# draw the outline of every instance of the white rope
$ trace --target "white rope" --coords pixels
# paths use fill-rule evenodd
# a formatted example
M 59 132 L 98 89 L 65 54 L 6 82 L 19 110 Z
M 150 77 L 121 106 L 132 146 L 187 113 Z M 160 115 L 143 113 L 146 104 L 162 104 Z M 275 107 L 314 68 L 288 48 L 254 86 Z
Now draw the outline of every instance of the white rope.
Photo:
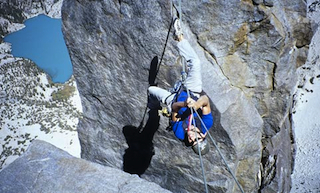
M 185 85 L 186 75 L 186 65 L 184 57 L 181 57 L 182 67 L 182 86 L 184 86 L 187 92 L 187 93 L 188 98 L 192 98 L 191 97 L 189 90 Z M 205 188 L 206 192 L 206 193 L 210 192 L 208 190 L 206 178 L 204 168 L 203 160 L 202 158 L 200 146 L 198 144 L 198 150 L 200 162 L 203 178 Z M 195 119 L 193 115 L 194 113 L 194 109 L 192 108 L 190 108 L 191 112 L 190 116 L 192 116 L 192 122 L 195 127 L 196 124 Z M 196 129 L 194 130 L 195 136 L 197 143 L 199 143 L 198 134 L 196 130 Z
M 203 125 L 206 130 L 206 132 L 209 136 L 214 145 L 222 159 L 227 168 L 227 169 L 232 176 L 236 183 L 242 193 L 244 193 L 244 191 L 242 187 L 238 181 L 236 177 L 231 170 L 226 161 L 226 160 L 221 152 L 219 147 L 217 145 L 210 133 L 209 134 L 208 130 L 203 121 L 199 115 L 197 111 L 195 111 L 195 112 L 199 118 L 201 122 L 202 126 Z
M 209 135 L 209 137 L 213 143 L 218 152 L 227 168 L 227 169 L 232 176 L 237 185 L 242 193 L 244 193 L 244 191 L 242 187 L 228 165 L 225 158 L 224 157 L 216 143 L 209 132 L 208 133 L 208 129 L 204 123 L 198 112 L 196 111 L 192 108 L 190 108 L 191 112 L 192 120 L 193 125 L 195 126 L 196 124 L 194 116 L 193 117 L 194 112 L 196 113 L 198 117 L 205 129 L 207 134 Z M 183 66 L 181 75 L 182 77 L 182 84 L 185 88 L 187 92 L 188 98 L 190 98 L 190 93 L 188 89 L 185 85 L 185 81 L 187 76 L 186 69 L 186 65 L 184 57 L 181 57 L 182 66 L 182 68 Z M 198 148 L 200 163 L 201 166 L 204 183 L 206 193 L 208 193 L 208 190 L 207 183 L 204 170 L 204 166 L 200 148 L 199 144 L 198 147 Z M 178 11 L 179 13 L 179 17 L 181 25 L 182 25 L 182 19 L 181 4 L 181 0 L 179 0 Z M 195 128 L 195 135 L 197 143 L 199 143 L 198 134 Z M 171 17 L 173 14 L 173 5 L 172 0 L 171 1 Z

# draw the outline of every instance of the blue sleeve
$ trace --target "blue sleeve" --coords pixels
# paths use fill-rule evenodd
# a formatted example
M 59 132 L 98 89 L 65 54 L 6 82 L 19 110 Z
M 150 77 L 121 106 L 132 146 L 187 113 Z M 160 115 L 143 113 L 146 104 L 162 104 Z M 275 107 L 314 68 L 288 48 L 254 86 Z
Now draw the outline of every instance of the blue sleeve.
M 183 126 L 183 122 L 181 121 L 173 122 L 172 120 L 171 124 L 172 122 L 172 128 L 175 135 L 178 139 L 183 140 L 184 140 L 185 136 L 185 134 L 182 124 Z
M 204 115 L 202 116 L 202 120 L 205 126 L 204 128 L 203 123 L 201 129 L 203 131 L 201 132 L 205 134 L 207 131 L 208 130 L 212 127 L 214 121 L 213 118 L 212 114 L 210 113 L 211 114 Z

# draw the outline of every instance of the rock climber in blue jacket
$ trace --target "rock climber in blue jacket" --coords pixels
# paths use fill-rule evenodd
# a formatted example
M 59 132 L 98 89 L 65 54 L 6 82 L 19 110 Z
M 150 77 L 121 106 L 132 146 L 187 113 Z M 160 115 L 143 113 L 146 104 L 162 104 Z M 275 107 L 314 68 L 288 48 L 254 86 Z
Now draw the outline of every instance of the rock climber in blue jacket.
M 177 42 L 177 45 L 180 55 L 186 59 L 188 71 L 183 86 L 175 86 L 175 90 L 173 93 L 161 88 L 154 86 L 150 86 L 148 89 L 149 94 L 155 97 L 159 101 L 167 106 L 171 114 L 171 127 L 176 137 L 182 141 L 184 141 L 187 146 L 191 146 L 195 153 L 199 154 L 199 149 L 202 155 L 206 154 L 210 150 L 206 138 L 207 132 L 213 124 L 213 118 L 211 111 L 209 99 L 207 95 L 203 95 L 202 89 L 201 66 L 200 60 L 199 58 L 187 40 L 183 36 L 183 35 L 179 19 L 175 19 L 174 24 L 174 38 Z M 194 113 L 191 113 L 191 108 L 193 109 Z M 190 94 L 188 95 L 187 88 Z

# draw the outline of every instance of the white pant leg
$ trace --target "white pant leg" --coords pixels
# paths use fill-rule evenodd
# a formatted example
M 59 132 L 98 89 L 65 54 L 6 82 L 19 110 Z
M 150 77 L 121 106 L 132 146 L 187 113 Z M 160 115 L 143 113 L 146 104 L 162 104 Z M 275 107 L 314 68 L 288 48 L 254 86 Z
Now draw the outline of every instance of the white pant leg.
M 174 97 L 174 96 L 175 95 L 170 92 L 164 89 L 154 86 L 150 86 L 148 89 L 149 94 L 153 95 L 154 96 L 158 99 L 158 101 L 162 102 L 162 103 L 167 105 L 171 105 L 171 103 Z
M 181 56 L 183 56 L 186 60 L 188 69 L 189 69 L 185 84 L 186 87 L 190 90 L 194 92 L 201 92 L 202 90 L 202 84 L 201 67 L 200 60 L 198 56 L 195 52 L 194 50 L 186 39 L 184 39 L 177 43 L 177 46 Z

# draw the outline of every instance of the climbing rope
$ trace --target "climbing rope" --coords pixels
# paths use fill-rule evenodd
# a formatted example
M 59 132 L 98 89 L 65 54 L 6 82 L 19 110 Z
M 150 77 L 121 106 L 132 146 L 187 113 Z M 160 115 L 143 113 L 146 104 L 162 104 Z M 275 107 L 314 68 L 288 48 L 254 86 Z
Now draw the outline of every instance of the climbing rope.
M 206 132 L 214 145 L 223 161 L 226 166 L 228 171 L 232 176 L 238 187 L 242 193 L 244 193 L 244 191 L 242 187 L 235 176 L 230 168 L 227 163 L 225 158 L 220 150 L 215 141 L 209 132 L 201 117 L 197 111 L 190 107 L 191 113 L 190 117 L 192 120 L 193 125 L 196 125 L 196 123 L 193 115 L 195 112 L 200 121 L 202 126 L 205 128 Z M 186 74 L 186 63 L 182 56 L 182 67 L 183 65 L 182 72 L 182 84 L 186 89 L 188 97 L 189 98 L 191 97 L 189 89 L 185 86 Z M 205 175 L 203 162 L 201 153 L 200 146 L 198 146 L 198 148 L 200 163 L 203 177 L 205 189 L 206 189 L 206 193 L 208 193 L 208 190 L 207 183 Z M 197 143 L 199 143 L 198 134 L 196 131 L 197 130 L 194 130 L 195 134 L 195 137 L 197 141 Z M 189 119 L 189 123 L 190 125 L 190 121 Z
M 156 74 L 159 72 L 160 66 L 162 62 L 164 56 L 168 41 L 169 37 L 173 22 L 173 20 L 171 20 L 169 27 L 169 28 L 165 42 L 164 48 L 162 54 L 158 65 Z
M 185 85 L 186 77 L 187 79 L 186 66 L 186 62 L 184 57 L 181 57 L 182 70 L 181 74 L 182 80 L 182 86 L 186 88 L 188 98 L 192 98 L 188 89 Z M 210 192 L 208 190 L 207 182 L 205 174 L 203 160 L 202 158 L 200 146 L 198 146 L 199 157 L 201 169 L 203 177 L 203 180 L 206 192 L 206 193 Z M 189 123 L 188 130 L 189 130 L 191 126 L 191 122 L 194 124 L 192 125 L 196 125 L 194 115 L 193 117 L 194 112 L 194 108 L 190 108 L 191 112 L 189 119 Z M 174 7 L 176 8 L 179 14 L 178 16 L 181 24 L 182 26 L 182 19 L 181 4 L 181 0 L 179 0 L 179 3 L 178 8 Z M 195 136 L 197 143 L 199 143 L 198 134 L 195 128 L 194 133 L 195 131 Z M 172 10 L 174 6 L 174 5 L 171 0 L 171 16 L 173 15 Z M 173 18 L 172 16 L 172 21 L 170 22 L 173 22 Z M 201 117 L 197 116 L 201 119 Z
M 182 20 L 181 7 L 181 0 L 179 0 L 179 2 L 178 9 L 175 5 L 172 0 L 170 0 L 170 7 L 171 19 L 169 27 L 166 38 L 164 46 L 160 59 L 159 64 L 158 63 L 156 74 L 159 72 L 162 61 L 166 50 L 167 45 L 171 30 L 174 20 L 174 10 L 175 8 L 178 12 L 178 16 L 180 20 L 181 25 L 182 24 Z
M 181 75 L 182 79 L 182 86 L 186 88 L 188 98 L 191 98 L 190 92 L 188 88 L 185 85 L 186 78 L 187 76 L 186 69 L 186 65 L 185 58 L 183 57 L 181 57 L 182 69 Z M 206 192 L 207 193 L 208 193 L 207 181 L 206 180 L 205 174 L 203 161 L 201 153 L 200 146 L 198 146 L 199 157 L 201 169 L 202 170 L 203 180 Z M 191 113 L 189 116 L 189 121 L 188 130 L 189 130 L 191 126 L 191 121 L 194 126 L 196 125 L 195 119 L 193 115 L 194 113 L 194 109 L 190 107 Z M 198 138 L 198 134 L 196 130 L 196 129 L 194 130 L 195 136 L 197 143 L 199 143 Z M 199 118 L 201 118 L 200 116 Z
M 227 163 L 226 160 L 220 150 L 215 141 L 209 132 L 208 129 L 204 123 L 198 112 L 196 111 L 192 108 L 190 108 L 191 112 L 191 117 L 193 125 L 196 125 L 195 119 L 193 115 L 195 112 L 205 129 L 207 134 L 209 135 L 209 137 L 214 145 L 223 161 L 227 168 L 227 169 L 232 176 L 238 187 L 242 193 L 244 193 L 244 191 L 242 187 L 235 176 L 230 168 Z M 182 84 L 186 89 L 188 97 L 189 98 L 191 98 L 190 92 L 188 88 L 185 85 L 185 81 L 187 76 L 186 69 L 186 62 L 184 58 L 182 56 L 181 60 L 182 66 L 181 78 L 182 76 Z M 206 193 L 208 193 L 208 190 L 207 183 L 205 175 L 203 162 L 201 153 L 200 146 L 198 146 L 198 148 L 200 163 L 201 166 L 204 183 Z M 175 8 L 178 10 L 179 14 L 180 23 L 182 23 L 181 0 L 179 0 L 179 3 L 178 8 Z M 198 143 L 199 143 L 198 134 L 195 129 L 195 135 L 197 142 Z M 171 6 L 172 4 L 172 0 L 171 1 Z
M 203 121 L 200 116 L 199 120 L 200 118 L 201 123 L 204 127 L 205 128 L 207 133 L 208 133 L 209 137 L 214 145 L 219 154 L 227 168 L 227 169 L 232 176 L 237 185 L 242 193 L 244 193 L 244 191 L 242 187 L 235 176 L 230 168 L 227 163 L 226 160 L 223 155 L 212 136 L 211 135 L 208 131 L 207 127 L 205 126 Z M 196 113 L 198 117 L 199 115 L 197 111 L 195 111 L 195 113 Z
M 208 190 L 206 177 L 205 174 L 203 160 L 202 158 L 200 146 L 198 145 L 199 158 L 200 162 L 201 169 L 203 177 L 203 180 L 206 192 L 206 193 L 210 192 Z M 193 125 L 196 125 L 195 120 L 193 115 L 194 111 L 193 108 L 189 108 L 191 109 L 192 121 Z M 195 136 L 197 143 L 199 143 L 198 134 L 196 130 L 196 129 L 194 130 Z M 188 97 L 190 97 L 190 94 L 187 88 Z M 199 117 L 200 119 L 202 118 L 200 117 Z M 196 110 L 195 112 L 197 112 Z
M 171 12 L 170 10 L 171 14 L 171 18 L 172 18 L 170 22 L 169 28 L 167 34 L 164 46 L 161 56 L 159 63 L 157 65 L 157 69 L 155 74 L 157 75 L 160 69 L 161 64 L 164 56 L 168 41 L 170 33 L 173 23 L 174 19 L 173 21 L 173 4 L 172 0 L 170 1 L 171 5 L 170 3 Z M 140 132 L 141 131 L 146 115 L 148 107 L 147 105 L 146 105 L 142 119 L 138 128 L 139 128 Z M 147 95 L 148 97 L 148 92 Z
M 160 66 L 162 62 L 164 56 L 168 41 L 171 29 L 174 21 L 173 14 L 173 10 L 174 6 L 172 0 L 170 2 L 170 7 L 171 19 L 169 27 L 166 38 L 162 54 L 158 65 L 156 75 L 159 72 Z
M 228 171 L 232 176 L 238 187 L 242 193 L 244 193 L 244 191 L 237 179 L 228 165 L 225 158 L 224 157 L 220 150 L 215 141 L 209 132 L 198 112 L 196 111 L 192 108 L 190 108 L 192 117 L 191 118 L 193 125 L 196 125 L 195 119 L 193 115 L 195 112 L 205 129 L 208 135 L 215 147 L 223 161 L 226 166 Z M 167 45 L 170 33 L 173 23 L 174 19 L 173 18 L 173 10 L 174 8 L 178 11 L 179 15 L 180 23 L 182 23 L 181 0 L 179 0 L 179 3 L 178 8 L 174 5 L 172 0 L 170 1 L 171 13 L 171 19 L 168 31 L 163 50 L 157 69 L 156 74 L 158 74 L 165 52 Z M 191 97 L 190 92 L 187 87 L 185 87 L 185 82 L 187 75 L 186 70 L 186 66 L 184 58 L 182 56 L 182 64 L 183 68 L 181 73 L 182 81 L 182 85 L 186 88 L 187 94 L 189 99 Z M 204 184 L 206 192 L 207 193 L 208 193 L 207 181 L 206 180 L 204 168 L 203 159 L 201 153 L 200 146 L 198 146 L 198 150 L 199 154 L 200 164 L 202 172 Z M 147 106 L 146 108 L 143 117 L 143 118 L 140 124 L 139 128 L 143 128 L 142 127 L 145 117 L 147 110 Z M 198 134 L 195 129 L 195 135 L 197 142 L 198 143 L 199 143 Z

